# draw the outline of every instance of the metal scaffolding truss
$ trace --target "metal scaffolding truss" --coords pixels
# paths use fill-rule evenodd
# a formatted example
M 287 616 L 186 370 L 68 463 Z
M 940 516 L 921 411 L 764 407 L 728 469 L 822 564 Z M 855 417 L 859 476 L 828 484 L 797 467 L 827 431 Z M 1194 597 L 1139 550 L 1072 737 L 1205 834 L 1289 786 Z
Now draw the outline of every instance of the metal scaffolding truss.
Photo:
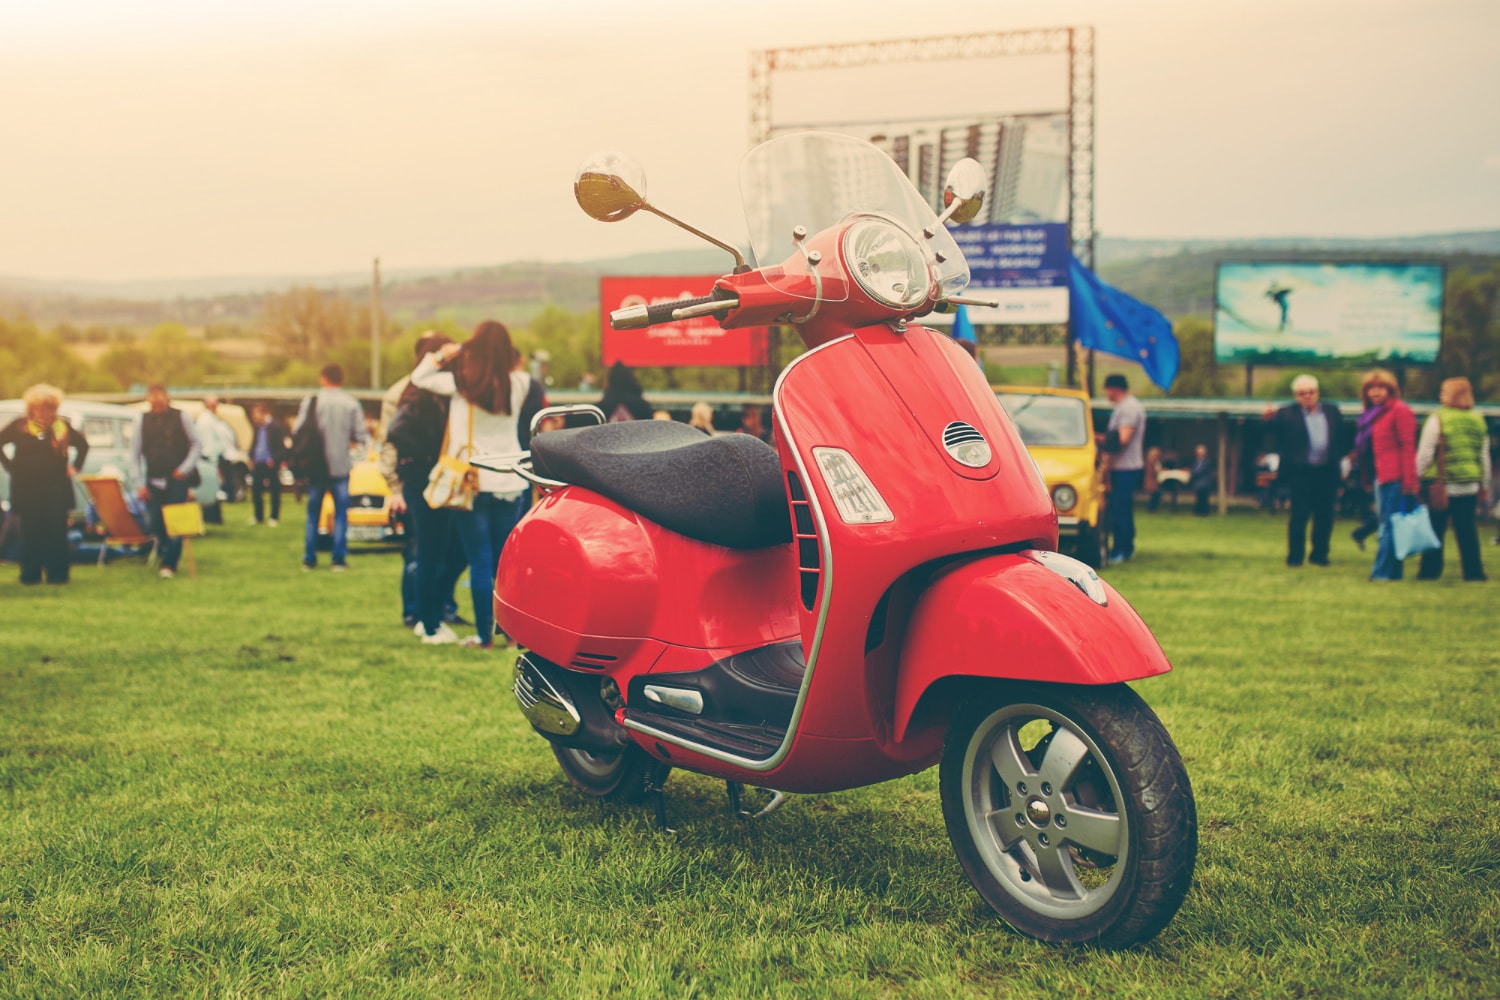
M 890 63 L 938 61 L 1025 55 L 1066 53 L 1069 58 L 1069 180 L 1070 234 L 1075 253 L 1089 266 L 1093 265 L 1094 225 L 1094 32 L 1091 26 L 1026 30 L 752 51 L 750 69 L 750 140 L 753 146 L 771 136 L 771 78 L 777 72 L 849 68 Z

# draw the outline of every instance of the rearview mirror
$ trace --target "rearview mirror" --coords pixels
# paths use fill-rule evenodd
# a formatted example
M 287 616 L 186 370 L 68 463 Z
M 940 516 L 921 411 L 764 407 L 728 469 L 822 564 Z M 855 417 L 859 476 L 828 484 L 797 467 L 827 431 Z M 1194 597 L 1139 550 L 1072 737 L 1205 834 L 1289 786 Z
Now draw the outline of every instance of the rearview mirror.
M 947 177 L 943 197 L 946 220 L 959 224 L 970 222 L 979 215 L 984 203 L 986 176 L 984 168 L 973 158 L 964 158 L 955 163 Z
M 623 220 L 646 206 L 646 180 L 644 170 L 638 162 L 626 154 L 614 151 L 601 151 L 590 156 L 579 169 L 575 177 L 575 197 L 578 203 L 589 216 L 599 221 L 610 222 Z

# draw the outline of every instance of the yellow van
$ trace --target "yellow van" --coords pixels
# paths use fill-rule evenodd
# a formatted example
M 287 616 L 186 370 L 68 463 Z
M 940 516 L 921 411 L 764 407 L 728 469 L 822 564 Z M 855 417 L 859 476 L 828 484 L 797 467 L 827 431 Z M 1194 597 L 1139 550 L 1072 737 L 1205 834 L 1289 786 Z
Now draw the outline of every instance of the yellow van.
M 1105 518 L 1106 496 L 1099 467 L 1099 457 L 1093 432 L 1090 398 L 1085 390 L 1054 387 L 995 386 L 996 394 L 1042 473 L 1058 513 L 1060 548 L 1092 567 L 1100 567 L 1108 557 Z

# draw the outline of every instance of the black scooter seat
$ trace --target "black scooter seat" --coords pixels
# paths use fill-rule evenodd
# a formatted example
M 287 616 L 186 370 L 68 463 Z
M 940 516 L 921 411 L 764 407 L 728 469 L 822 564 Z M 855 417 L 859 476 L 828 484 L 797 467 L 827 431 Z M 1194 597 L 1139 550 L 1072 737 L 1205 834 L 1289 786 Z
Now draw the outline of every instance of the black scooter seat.
M 538 434 L 531 442 L 532 465 L 537 475 L 589 489 L 654 522 L 693 539 L 739 549 L 754 549 L 792 541 L 787 499 L 780 462 L 774 448 L 748 434 L 728 434 L 711 437 L 685 424 L 665 421 L 629 421 Z

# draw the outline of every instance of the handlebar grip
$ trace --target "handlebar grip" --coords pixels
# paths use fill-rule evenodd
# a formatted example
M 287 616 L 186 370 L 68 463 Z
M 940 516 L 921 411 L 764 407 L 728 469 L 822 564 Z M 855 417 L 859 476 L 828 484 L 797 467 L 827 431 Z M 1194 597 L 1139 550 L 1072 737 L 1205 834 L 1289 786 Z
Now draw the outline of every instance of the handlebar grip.
M 610 315 L 611 327 L 618 330 L 625 329 L 635 329 L 673 321 L 672 314 L 676 310 L 719 301 L 729 296 L 719 293 L 716 288 L 714 293 L 704 296 L 648 305 L 636 305 L 613 311 Z

